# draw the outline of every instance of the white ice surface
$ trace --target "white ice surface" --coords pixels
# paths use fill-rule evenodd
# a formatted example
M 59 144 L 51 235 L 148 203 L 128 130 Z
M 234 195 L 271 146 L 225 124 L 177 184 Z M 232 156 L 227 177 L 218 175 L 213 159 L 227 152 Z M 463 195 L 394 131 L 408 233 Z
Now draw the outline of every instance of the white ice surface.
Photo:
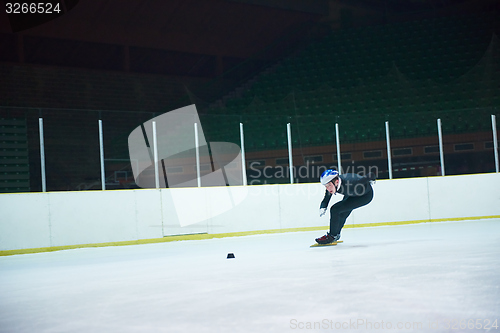
M 488 321 L 500 320 L 500 219 L 464 222 L 430 223 L 415 225 L 352 229 L 344 229 L 342 236 L 344 243 L 334 247 L 313 248 L 309 247 L 322 232 L 303 232 L 118 247 L 80 249 L 46 253 L 0 257 L 0 332 L 241 332 L 312 332 L 316 331 L 385 332 L 390 324 L 393 332 L 500 332 L 500 329 L 460 329 L 460 321 L 474 320 L 474 325 L 486 326 Z M 235 259 L 225 259 L 229 252 L 235 253 Z

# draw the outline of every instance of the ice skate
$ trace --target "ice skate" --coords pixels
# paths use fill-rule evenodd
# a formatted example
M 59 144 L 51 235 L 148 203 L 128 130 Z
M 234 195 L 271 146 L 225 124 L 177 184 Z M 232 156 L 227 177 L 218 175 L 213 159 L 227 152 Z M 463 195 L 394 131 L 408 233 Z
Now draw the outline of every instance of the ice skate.
M 337 242 L 335 241 L 335 237 L 333 236 L 328 232 L 327 231 L 326 235 L 316 239 L 316 244 L 313 244 L 312 247 L 317 246 L 330 246 L 337 245 Z
M 331 243 L 335 241 L 335 237 L 333 236 L 328 232 L 323 236 L 319 238 L 315 239 L 317 243 L 322 245 L 325 244 Z
M 328 232 L 327 233 L 327 234 L 321 237 L 316 239 L 316 244 L 311 245 L 311 247 L 328 246 L 333 246 L 343 242 L 343 241 L 338 240 L 340 239 L 340 234 L 333 236 Z

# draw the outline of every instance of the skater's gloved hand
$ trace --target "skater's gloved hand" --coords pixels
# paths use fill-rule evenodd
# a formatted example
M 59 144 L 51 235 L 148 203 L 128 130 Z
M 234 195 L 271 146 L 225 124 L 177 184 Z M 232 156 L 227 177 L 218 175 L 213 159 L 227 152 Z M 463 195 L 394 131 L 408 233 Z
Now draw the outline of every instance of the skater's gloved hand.
M 325 215 L 327 208 L 321 208 L 320 207 L 319 212 L 321 218 L 324 214 Z

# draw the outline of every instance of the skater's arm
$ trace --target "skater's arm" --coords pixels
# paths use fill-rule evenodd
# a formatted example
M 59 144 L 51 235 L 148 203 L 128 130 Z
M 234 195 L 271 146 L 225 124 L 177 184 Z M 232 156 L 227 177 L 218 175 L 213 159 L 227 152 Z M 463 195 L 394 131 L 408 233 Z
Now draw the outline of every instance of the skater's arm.
M 327 208 L 328 206 L 328 204 L 332 195 L 332 194 L 327 191 L 329 190 L 326 190 L 325 193 L 324 199 L 322 201 L 320 205 L 320 208 Z

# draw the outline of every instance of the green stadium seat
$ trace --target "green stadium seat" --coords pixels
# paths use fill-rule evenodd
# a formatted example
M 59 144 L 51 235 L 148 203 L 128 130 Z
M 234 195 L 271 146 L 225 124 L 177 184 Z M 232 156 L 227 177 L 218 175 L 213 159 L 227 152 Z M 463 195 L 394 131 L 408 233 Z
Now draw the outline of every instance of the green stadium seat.
M 316 41 L 302 52 L 284 60 L 275 70 L 261 77 L 243 97 L 228 100 L 225 108 L 214 108 L 211 113 L 245 113 L 263 115 L 281 114 L 291 116 L 303 114 L 330 116 L 341 116 L 342 139 L 353 142 L 385 139 L 385 133 L 382 120 L 364 126 L 366 130 L 354 129 L 345 119 L 353 114 L 390 115 L 391 135 L 395 137 L 411 137 L 423 135 L 436 135 L 435 120 L 430 114 L 423 118 L 415 116 L 423 112 L 445 112 L 450 113 L 467 108 L 500 106 L 500 97 L 497 93 L 500 89 L 500 63 L 492 64 L 496 70 L 485 76 L 480 69 L 472 70 L 483 55 L 489 39 L 485 27 L 498 20 L 498 16 L 485 15 L 466 20 L 451 18 L 428 19 L 332 33 L 321 41 Z M 449 133 L 460 133 L 477 130 L 480 125 L 470 120 L 471 115 L 462 115 L 463 121 L 457 122 L 451 119 L 443 119 L 443 128 Z M 324 137 L 312 129 L 314 121 L 303 118 L 301 125 L 306 125 L 308 136 L 301 139 L 308 144 L 322 144 L 335 140 L 330 137 Z M 280 144 L 276 133 L 264 141 L 265 146 L 274 147 Z M 257 105 L 251 103 L 256 95 L 262 102 Z M 413 113 L 413 118 L 403 118 L 404 113 Z M 269 118 L 266 123 L 275 123 L 279 120 Z M 260 124 L 270 132 L 274 127 Z M 291 91 L 295 91 L 294 99 L 289 98 Z M 229 123 L 221 122 L 219 126 L 229 126 Z M 394 71 L 394 64 L 403 75 Z

